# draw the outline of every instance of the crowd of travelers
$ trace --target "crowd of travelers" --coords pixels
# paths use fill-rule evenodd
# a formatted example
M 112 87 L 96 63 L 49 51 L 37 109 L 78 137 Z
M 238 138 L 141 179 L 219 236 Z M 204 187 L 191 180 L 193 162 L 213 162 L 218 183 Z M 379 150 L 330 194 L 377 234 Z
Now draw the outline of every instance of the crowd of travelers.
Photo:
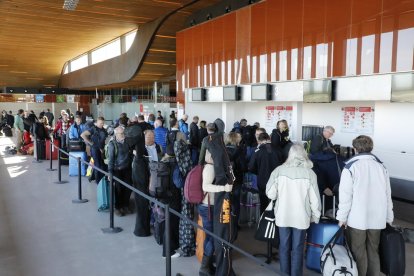
M 379 261 L 378 250 L 380 230 L 393 221 L 393 215 L 389 177 L 386 169 L 376 156 L 372 155 L 373 140 L 364 134 L 357 137 L 351 143 L 358 154 L 345 162 L 334 149 L 331 139 L 336 129 L 328 125 L 309 142 L 306 150 L 302 143 L 295 143 L 290 140 L 288 123 L 285 119 L 278 122 L 273 131 L 269 133 L 257 123 L 249 125 L 246 119 L 242 119 L 226 134 L 224 122 L 219 118 L 212 122 L 207 122 L 194 115 L 190 124 L 188 114 L 177 119 L 174 110 L 169 116 L 168 128 L 161 112 L 149 115 L 147 121 L 143 115 L 129 117 L 124 113 L 115 121 L 112 127 L 104 128 L 105 120 L 99 116 L 94 123 L 86 123 L 81 113 L 74 114 L 63 109 L 54 128 L 51 128 L 54 118 L 49 109 L 38 117 L 34 113 L 19 110 L 13 121 L 9 114 L 3 111 L 3 119 L 14 126 L 17 138 L 17 149 L 21 152 L 27 142 L 23 138 L 23 133 L 28 132 L 37 137 L 41 135 L 40 126 L 44 127 L 45 136 L 52 135 L 62 141 L 62 147 L 72 139 L 82 140 L 86 145 L 96 167 L 108 171 L 118 178 L 130 184 L 142 192 L 158 199 L 191 220 L 196 211 L 201 218 L 203 227 L 231 243 L 238 238 L 241 196 L 247 175 L 251 175 L 253 186 L 260 198 L 260 214 L 273 204 L 276 221 L 279 231 L 279 255 L 281 271 L 288 275 L 302 275 L 306 232 L 312 223 L 318 223 L 322 215 L 321 196 L 340 195 L 337 213 L 330 214 L 341 225 L 347 225 L 346 235 L 361 275 L 379 275 Z M 135 209 L 130 206 L 131 191 L 119 183 L 115 183 L 115 215 L 124 216 L 136 212 L 135 236 L 142 237 L 150 236 L 152 232 L 158 243 L 163 245 L 162 256 L 166 257 L 165 237 L 159 223 L 164 217 L 163 211 L 141 196 L 134 194 Z M 232 249 L 207 234 L 203 246 L 203 253 L 199 275 L 235 275 L 232 264 Z M 193 256 L 196 250 L 195 233 L 193 225 L 171 214 L 171 257 L 181 257 Z M 184 194 L 184 182 L 190 171 L 197 165 L 202 165 L 202 189 L 205 196 L 197 206 L 188 202 Z M 99 183 L 104 175 L 96 169 L 90 180 Z M 334 208 L 326 199 L 326 209 Z

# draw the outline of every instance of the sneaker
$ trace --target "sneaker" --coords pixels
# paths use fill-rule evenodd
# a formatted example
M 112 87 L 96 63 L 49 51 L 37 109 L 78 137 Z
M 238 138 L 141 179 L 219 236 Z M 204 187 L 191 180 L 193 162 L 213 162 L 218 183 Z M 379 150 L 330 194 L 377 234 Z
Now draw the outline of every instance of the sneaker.
M 177 251 L 172 255 L 171 254 L 171 258 L 178 258 L 182 255 Z M 163 256 L 161 257 L 164 259 L 167 257 Z

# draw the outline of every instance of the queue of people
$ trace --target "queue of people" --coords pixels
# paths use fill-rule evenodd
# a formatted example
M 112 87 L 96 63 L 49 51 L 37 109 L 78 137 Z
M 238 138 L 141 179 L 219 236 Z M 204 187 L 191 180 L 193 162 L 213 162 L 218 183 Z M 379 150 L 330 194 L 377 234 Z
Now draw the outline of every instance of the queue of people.
M 156 116 L 150 116 L 147 122 L 142 114 L 129 118 L 123 113 L 117 121 L 111 137 L 104 127 L 104 118 L 99 117 L 94 124 L 83 124 L 80 114 L 73 118 L 63 109 L 54 129 L 47 128 L 48 118 L 45 113 L 41 119 L 34 119 L 62 141 L 81 140 L 88 146 L 96 167 L 108 171 L 121 180 L 130 183 L 141 192 L 155 197 L 192 221 L 195 209 L 185 198 L 183 181 L 194 166 L 203 165 L 202 180 L 203 200 L 196 208 L 205 228 L 232 244 L 238 237 L 241 195 L 246 174 L 255 174 L 260 202 L 260 214 L 273 203 L 276 224 L 279 228 L 279 254 L 281 271 L 288 275 L 303 275 L 303 259 L 306 231 L 312 223 L 318 223 L 321 217 L 321 195 L 331 196 L 339 190 L 339 209 L 335 215 L 340 225 L 347 225 L 346 235 L 362 275 L 376 275 L 379 270 L 378 250 L 380 230 L 393 221 L 393 216 L 389 176 L 383 164 L 372 154 L 373 142 L 370 137 L 361 135 L 354 139 L 353 146 L 358 154 L 345 163 L 334 150 L 331 139 L 336 129 L 327 125 L 321 134 L 314 136 L 308 153 L 301 144 L 290 141 L 288 123 L 284 120 L 279 121 L 270 135 L 257 123 L 248 126 L 246 118 L 236 122 L 229 133 L 225 133 L 225 124 L 220 118 L 208 123 L 194 116 L 189 127 L 187 114 L 178 120 L 173 112 L 170 116 L 169 128 L 164 128 L 164 118 L 160 111 Z M 232 263 L 232 248 L 206 234 L 203 246 L 203 255 L 199 275 L 235 275 Z M 166 255 L 164 232 L 158 223 L 163 222 L 163 213 L 144 198 L 134 193 L 136 222 L 133 234 L 138 237 L 150 236 L 152 225 L 154 235 L 159 235 L 159 243 L 163 244 L 162 256 Z M 185 257 L 194 255 L 196 249 L 194 228 L 189 223 L 174 216 L 170 216 L 171 257 Z M 130 206 L 131 191 L 119 183 L 115 185 L 115 215 L 120 216 L 131 214 L 134 210 Z M 24 127 L 25 112 L 20 109 L 14 119 L 14 126 L 19 143 Z M 98 184 L 104 175 L 96 169 L 93 177 Z M 374 208 L 367 205 L 367 201 L 374 202 Z M 108 163 L 103 162 L 108 150 Z

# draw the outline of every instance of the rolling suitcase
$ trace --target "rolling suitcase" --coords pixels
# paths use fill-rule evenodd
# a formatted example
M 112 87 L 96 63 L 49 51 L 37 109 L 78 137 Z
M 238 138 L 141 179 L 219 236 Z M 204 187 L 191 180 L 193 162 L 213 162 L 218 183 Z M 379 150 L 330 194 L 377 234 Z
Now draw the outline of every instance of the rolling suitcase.
M 50 160 L 50 147 L 51 139 L 47 139 L 46 142 L 45 150 L 46 152 L 46 160 Z M 57 160 L 58 158 L 58 151 L 54 146 L 52 149 L 52 160 Z M 54 145 L 58 147 L 59 147 L 59 141 L 55 139 L 54 138 L 53 143 Z
M 242 224 L 246 224 L 250 227 L 258 223 L 260 219 L 260 199 L 259 194 L 256 190 L 252 189 L 247 189 L 243 186 L 241 194 L 240 207 L 240 212 L 239 223 Z
M 74 156 L 79 157 L 83 160 L 84 160 L 85 162 L 87 157 L 86 152 L 71 152 L 69 158 L 69 176 L 78 176 L 78 163 L 77 158 L 71 157 Z M 86 175 L 86 168 L 85 163 L 82 163 L 81 161 L 81 175 L 84 176 Z
M 405 242 L 402 233 L 397 230 L 388 224 L 387 224 L 386 228 L 381 231 L 380 243 L 379 247 L 381 267 L 381 272 L 387 275 L 394 276 L 399 276 L 405 274 Z
M 106 178 L 107 177 L 102 177 L 97 187 L 97 197 L 98 211 L 108 211 L 109 209 L 109 202 L 110 198 L 109 184 Z
M 164 209 L 163 209 L 159 206 L 155 204 L 152 206 L 152 210 L 154 218 L 154 237 L 156 241 L 157 244 L 162 245 L 163 243 L 164 234 L 165 230 L 165 216 Z
M 336 220 L 322 217 L 318 224 L 312 223 L 307 231 L 306 248 L 306 267 L 316 271 L 321 272 L 320 261 L 322 250 L 325 246 L 337 232 L 339 229 L 338 223 Z M 342 245 L 343 243 L 343 234 L 337 239 L 336 243 Z M 323 215 L 325 212 L 325 196 L 323 196 L 322 213 Z M 335 203 L 335 195 L 333 199 Z M 335 206 L 333 213 L 335 214 Z
M 46 153 L 45 150 L 45 140 L 36 140 L 34 151 L 34 156 L 36 160 L 45 160 Z

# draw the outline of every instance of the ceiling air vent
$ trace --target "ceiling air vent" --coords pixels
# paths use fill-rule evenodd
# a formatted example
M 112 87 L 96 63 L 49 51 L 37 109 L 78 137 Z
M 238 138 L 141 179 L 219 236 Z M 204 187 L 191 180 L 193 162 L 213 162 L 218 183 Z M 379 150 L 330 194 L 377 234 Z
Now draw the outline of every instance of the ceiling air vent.
M 63 9 L 71 11 L 74 11 L 76 8 L 78 4 L 79 0 L 65 0 L 63 5 Z

